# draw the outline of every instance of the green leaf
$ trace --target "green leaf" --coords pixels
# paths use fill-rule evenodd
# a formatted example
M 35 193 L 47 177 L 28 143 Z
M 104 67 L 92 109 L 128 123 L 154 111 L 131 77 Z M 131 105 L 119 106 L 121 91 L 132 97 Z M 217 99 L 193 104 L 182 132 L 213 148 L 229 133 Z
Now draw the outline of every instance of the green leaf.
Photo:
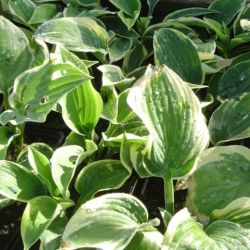
M 12 87 L 13 84 L 16 77 L 24 71 L 29 68 L 32 62 L 33 58 L 27 37 L 25 35 L 19 28 L 6 19 L 0 15 L 0 34 L 1 32 L 0 41 L 0 48 L 1 46 L 0 55 L 0 92 L 2 91 L 7 94 L 8 89 Z M 13 41 L 13 36 L 15 38 Z M 7 96 L 4 97 L 7 98 Z
M 188 205 L 196 215 L 198 215 L 200 219 L 204 220 L 213 210 L 222 208 L 234 200 L 238 198 L 250 195 L 250 191 L 248 187 L 250 179 L 250 154 L 250 150 L 243 146 L 232 145 L 234 146 L 221 146 L 208 149 L 201 155 L 197 170 L 193 174 L 188 182 L 189 191 L 188 198 Z
M 208 15 L 208 17 L 222 23 L 223 21 L 226 25 L 230 23 L 237 14 L 244 6 L 246 2 L 246 0 L 236 0 L 232 1 L 224 0 L 216 0 L 212 2 L 212 3 L 209 7 L 209 9 L 216 10 L 220 12 L 221 13 L 216 14 L 212 14 Z
M 149 7 L 149 13 L 148 11 L 149 14 L 147 15 L 151 16 L 153 13 L 155 7 L 159 1 L 160 0 L 147 0 L 147 3 Z
M 42 235 L 40 236 L 40 240 L 41 242 L 39 250 L 58 249 L 59 249 L 61 242 L 61 237 L 68 220 L 67 219 L 63 212 L 61 215 L 56 217 L 51 223 L 47 229 L 43 231 Z
M 99 248 L 105 250 L 120 250 L 125 248 L 132 239 L 138 230 L 143 231 L 143 228 L 153 224 L 149 222 L 147 224 L 148 216 L 146 208 L 138 199 L 130 195 L 121 193 L 115 193 L 111 194 L 107 194 L 91 200 L 82 205 L 71 218 L 66 227 L 62 237 L 63 242 L 62 247 L 73 249 L 77 249 L 83 247 Z
M 185 81 L 195 84 L 201 84 L 203 81 L 203 74 L 199 57 L 197 52 L 193 44 L 188 37 L 184 35 L 180 32 L 176 30 L 170 29 L 162 29 L 155 32 L 154 39 L 154 53 L 155 61 L 156 65 L 160 65 L 165 64 L 174 71 Z
M 208 142 L 208 132 L 203 115 L 201 111 L 201 105 L 198 99 L 187 84 L 174 72 L 166 66 L 153 68 L 149 66 L 144 76 L 138 80 L 131 89 L 127 100 L 129 105 L 132 109 L 139 117 L 143 121 L 149 132 L 149 139 L 146 147 L 142 154 L 145 162 L 144 170 L 150 175 L 165 177 L 170 172 L 172 178 L 181 177 L 187 175 L 192 169 L 195 164 L 200 153 L 206 146 Z M 132 156 L 135 160 L 137 156 Z M 138 153 L 137 157 L 141 157 Z
M 116 0 L 108 0 L 113 4 L 120 10 L 118 13 L 118 15 L 124 23 L 128 28 L 129 29 L 134 25 L 136 21 L 139 16 L 141 8 L 141 4 L 140 0 L 132 0 L 128 1 Z
M 27 250 L 35 243 L 46 229 L 51 223 L 59 214 L 61 210 L 60 206 L 59 206 L 55 200 L 47 196 L 41 196 L 33 199 L 29 201 L 25 209 L 22 217 L 21 226 L 21 233 L 24 246 L 24 249 Z
M 250 42 L 250 32 L 246 32 L 242 33 L 236 36 L 232 39 L 231 40 L 231 49 L 232 49 L 238 46 L 243 45 L 246 43 Z
M 57 5 L 47 3 L 49 4 L 42 4 L 36 7 L 32 16 L 29 21 L 29 24 L 37 24 L 42 23 L 51 19 L 58 13 L 57 6 Z
M 238 140 L 250 137 L 250 112 L 249 108 L 250 102 L 250 94 L 244 94 L 237 100 L 227 100 L 222 103 L 222 105 L 217 108 L 212 115 L 209 122 L 209 127 L 210 137 L 213 144 L 217 144 L 229 141 Z
M 248 249 L 250 242 L 249 229 L 245 229 L 241 224 L 242 223 L 237 224 L 232 222 L 218 219 L 209 225 L 204 230 L 200 224 L 196 222 L 190 215 L 186 207 L 173 216 L 164 237 L 163 245 L 162 250 L 188 249 L 192 250 L 207 249 L 205 250 L 238 249 Z M 238 216 L 240 223 L 241 216 L 241 211 L 239 211 Z M 247 220 L 249 223 L 249 216 Z
M 66 49 L 74 51 L 93 52 L 100 52 L 105 54 L 107 53 L 107 49 L 109 37 L 106 31 L 92 19 L 85 17 L 65 17 L 48 21 L 39 26 L 34 35 L 35 39 L 40 39 L 44 41 L 52 44 L 61 45 L 65 47 Z
M 14 17 L 18 21 L 24 24 L 28 24 L 28 23 L 34 12 L 36 8 L 36 4 L 33 1 L 29 0 L 12 0 L 8 1 L 8 7 L 10 12 Z
M 96 193 L 100 191 L 107 190 L 116 189 L 122 186 L 129 177 L 131 173 L 131 170 L 124 167 L 119 160 L 99 160 L 101 161 L 96 161 L 89 164 L 82 169 L 77 178 L 75 184 L 76 191 L 81 195 L 80 199 L 82 204 L 83 203 L 92 198 L 93 198 Z
M 225 72 L 219 82 L 218 89 L 218 94 L 221 100 L 223 100 L 233 98 L 238 99 L 242 94 L 250 92 L 250 70 L 249 72 L 250 64 L 250 60 L 248 60 L 232 66 Z
M 192 7 L 190 8 L 182 9 L 174 11 L 169 14 L 165 17 L 163 21 L 171 20 L 172 19 L 176 19 L 182 17 L 194 17 L 203 15 L 207 14 L 216 13 L 221 13 L 221 12 L 216 10 L 204 8 L 198 7 Z
M 222 209 L 215 209 L 210 215 L 209 219 L 209 223 L 210 223 L 217 220 L 224 220 L 240 224 L 241 225 L 246 228 L 250 229 L 249 212 L 250 214 L 250 201 L 249 197 L 243 197 L 234 200 L 225 207 Z
M 75 172 L 77 166 L 87 157 L 93 153 L 96 149 L 92 144 L 89 144 L 86 150 L 86 152 L 83 148 L 79 146 L 73 145 L 65 146 L 61 147 L 56 150 L 55 151 L 51 159 L 51 166 L 52 174 L 54 181 L 58 188 L 60 192 L 65 198 L 69 198 L 69 193 L 68 189 Z
M 130 49 L 132 45 L 132 43 L 131 39 L 129 39 L 121 37 L 119 38 L 116 37 L 112 39 L 109 45 L 109 49 L 108 47 L 110 62 L 112 63 L 120 60 L 125 57 L 128 52 Z
M 103 105 L 101 97 L 99 93 L 95 89 L 89 79 L 81 85 L 66 95 L 60 100 L 60 104 L 62 108 L 62 115 L 64 120 L 66 124 L 73 132 L 84 135 L 90 135 L 94 129 L 99 119 L 102 109 Z M 71 62 L 83 72 L 85 72 L 88 76 L 89 72 L 84 62 L 72 53 L 61 48 L 60 52 L 64 62 Z
M 240 13 L 238 14 L 233 24 L 233 30 L 235 35 L 241 33 L 243 31 L 240 23 L 242 19 L 249 19 L 250 17 L 250 4 L 248 3 L 245 7 L 241 9 Z
M 106 119 L 112 122 L 112 123 L 116 123 L 116 119 L 118 110 L 118 95 L 114 87 L 115 86 L 104 86 L 106 87 L 102 87 L 101 92 L 103 103 L 102 118 Z
M 38 177 L 34 175 L 31 171 L 24 167 L 15 163 L 7 161 L 1 160 L 0 163 L 0 194 L 11 199 L 26 202 L 31 199 L 37 196 L 44 195 L 46 192 L 44 186 Z
M 161 250 L 161 244 L 163 239 L 163 235 L 159 232 L 156 230 L 152 231 L 140 232 L 136 233 L 136 234 L 132 240 L 129 244 L 125 249 L 126 250 Z
M 7 150 L 9 146 L 13 140 L 17 135 L 9 128 L 4 126 L 0 126 L 0 160 L 4 160 L 7 154 Z
M 30 164 L 33 169 L 39 176 L 44 182 L 49 191 L 52 196 L 54 195 L 54 196 L 58 195 L 58 193 L 56 189 L 56 186 L 52 177 L 50 163 L 47 157 L 42 153 L 37 150 L 31 146 L 29 146 L 28 149 L 28 159 Z
M 111 30 L 118 36 L 120 36 L 124 38 L 138 38 L 139 36 L 139 34 L 135 32 L 136 31 L 132 29 L 128 30 L 127 26 L 121 21 L 121 19 L 116 16 L 106 16 L 102 18 L 102 20 L 104 23 L 107 29 L 107 30 Z
M 134 77 L 130 78 L 126 78 L 123 73 L 119 66 L 109 64 L 105 64 L 98 67 L 98 68 L 102 73 L 102 86 L 111 86 L 121 84 L 127 85 L 132 82 L 135 78 Z
M 91 77 L 87 74 L 70 64 L 53 63 L 52 60 L 42 65 L 31 69 L 24 72 L 16 78 L 13 91 L 9 98 L 10 105 L 13 110 L 11 111 L 7 110 L 0 116 L 0 121 L 4 124 L 10 121 L 14 124 L 18 124 L 27 121 L 32 121 L 41 122 L 45 121 L 47 115 L 62 96 L 80 85 L 85 81 Z
M 136 43 L 125 57 L 123 63 L 122 68 L 125 73 L 130 73 L 140 67 L 143 61 L 149 53 L 147 51 L 143 44 L 138 41 Z
M 53 153 L 53 149 L 51 147 L 44 143 L 33 143 L 29 145 L 29 146 L 43 154 L 47 159 L 50 159 Z M 17 163 L 30 169 L 33 169 L 30 164 L 29 162 L 28 155 L 28 147 L 25 147 L 19 154 L 17 158 Z

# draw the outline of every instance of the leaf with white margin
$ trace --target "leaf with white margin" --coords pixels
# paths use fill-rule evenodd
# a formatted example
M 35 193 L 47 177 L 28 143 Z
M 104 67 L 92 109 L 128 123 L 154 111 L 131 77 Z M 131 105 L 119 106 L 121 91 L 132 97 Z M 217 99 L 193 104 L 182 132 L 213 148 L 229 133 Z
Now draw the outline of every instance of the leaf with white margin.
M 209 215 L 213 210 L 222 208 L 234 200 L 234 199 L 246 196 L 250 196 L 249 181 L 250 183 L 250 149 L 243 146 L 234 145 L 232 146 L 220 146 L 208 149 L 201 154 L 197 169 L 190 178 L 187 183 L 188 189 L 188 193 L 187 204 L 190 209 L 200 220 L 205 221 Z
M 185 81 L 189 82 L 193 84 L 201 84 L 203 80 L 203 74 L 199 57 L 197 50 L 193 43 L 189 38 L 179 31 L 174 29 L 167 28 L 163 28 L 155 32 L 153 41 L 154 51 L 155 64 L 159 66 L 164 64 L 166 65 L 175 72 Z
M 148 143 L 142 154 L 145 163 L 144 170 L 149 175 L 164 177 L 170 173 L 172 178 L 183 177 L 191 172 L 197 161 L 198 155 L 206 148 L 208 141 L 208 132 L 204 117 L 201 110 L 201 105 L 198 99 L 189 86 L 174 72 L 166 66 L 153 68 L 152 66 L 149 66 L 144 76 L 139 79 L 131 89 L 127 100 L 128 104 L 144 123 L 150 133 Z
M 4 126 L 0 126 L 0 160 L 4 160 L 6 156 L 7 152 L 7 150 L 10 144 L 13 140 L 18 134 L 16 134 L 8 127 Z
M 191 216 L 186 208 L 185 208 L 180 211 L 174 215 L 168 226 L 167 230 L 164 237 L 163 243 L 162 250 L 172 250 L 181 249 L 198 250 L 202 249 L 211 250 L 220 250 L 245 249 L 249 249 L 250 241 L 250 231 L 249 227 L 245 229 L 245 224 L 250 222 L 249 217 L 245 217 L 244 213 L 239 209 L 235 211 L 238 215 L 237 224 L 229 220 L 224 220 L 219 218 L 211 223 L 204 229 L 201 224 L 197 223 Z M 241 222 L 241 218 L 246 221 Z M 248 205 L 248 211 L 250 208 Z
M 114 65 L 105 64 L 98 67 L 98 68 L 102 73 L 102 86 L 111 86 L 119 84 L 128 84 L 132 82 L 132 81 L 136 79 L 134 77 L 130 78 L 126 78 L 123 73 L 120 67 Z
M 250 103 L 250 94 L 248 93 L 240 96 L 239 100 L 227 100 L 222 103 L 214 112 L 211 117 L 209 123 L 209 128 L 210 136 L 211 140 L 214 145 L 224 143 L 224 142 L 238 140 L 250 137 L 250 111 L 249 107 Z
M 53 19 L 40 25 L 34 34 L 35 39 L 40 39 L 48 43 L 59 45 L 64 47 L 69 50 L 75 51 L 90 52 L 99 52 L 105 54 L 107 53 L 107 49 L 109 37 L 106 31 L 92 19 L 85 17 L 62 17 L 64 18 Z
M 87 135 L 91 134 L 95 127 L 99 119 L 102 110 L 103 104 L 100 94 L 94 88 L 90 79 L 87 79 L 84 83 L 68 93 L 60 100 L 60 104 L 62 108 L 62 116 L 66 124 L 72 131 L 81 135 Z M 89 75 L 88 69 L 84 62 L 79 57 L 63 48 L 57 48 L 56 52 L 61 59 L 63 63 L 69 62 L 71 63 L 82 71 Z
M 22 217 L 21 226 L 21 232 L 22 238 L 24 245 L 24 249 L 27 250 L 37 241 L 42 234 L 49 226 L 55 218 L 59 215 L 62 208 L 57 202 L 57 201 L 48 196 L 40 196 L 34 198 L 29 201 L 25 209 Z
M 0 194 L 11 199 L 23 202 L 26 202 L 31 199 L 38 196 L 45 195 L 46 191 L 45 187 L 39 178 L 33 173 L 28 169 L 18 164 L 9 161 L 1 160 L 0 163 Z
M 61 63 L 56 63 L 51 60 L 42 65 L 25 71 L 16 78 L 13 91 L 9 98 L 10 105 L 13 110 L 7 110 L 0 115 L 0 122 L 3 124 L 10 122 L 15 125 L 23 122 L 30 121 L 43 122 L 48 114 L 63 95 L 69 92 L 91 78 L 89 75 L 77 68 L 71 64 Z
M 161 246 L 163 238 L 163 236 L 159 231 L 155 230 L 151 230 L 151 231 L 140 232 L 136 233 L 136 234 L 132 240 L 129 244 L 125 249 L 126 250 L 161 250 Z
M 0 55 L 0 91 L 7 93 L 8 89 L 12 87 L 14 83 L 15 78 L 24 71 L 29 68 L 33 61 L 33 57 L 28 39 L 24 33 L 20 28 L 16 26 L 7 19 L 0 15 L 0 34 L 1 32 L 0 41 L 0 48 L 1 46 Z M 15 39 L 12 38 L 15 37 Z M 7 98 L 7 96 L 4 97 Z
M 125 248 L 139 230 L 143 231 L 150 227 L 158 225 L 159 220 L 148 221 L 148 213 L 146 208 L 138 199 L 131 195 L 123 193 L 110 193 L 91 200 L 82 205 L 71 218 L 66 226 L 65 230 L 62 237 L 62 249 L 77 249 L 83 247 L 99 248 L 103 250 L 121 250 Z
M 94 197 L 95 194 L 100 191 L 107 190 L 116 189 L 121 187 L 129 177 L 132 171 L 132 170 L 124 167 L 119 160 L 106 159 L 104 160 L 94 161 L 83 168 L 78 175 L 75 184 L 75 188 L 80 195 L 81 204 Z
M 71 181 L 74 175 L 76 168 L 85 158 L 93 153 L 96 149 L 96 147 L 90 148 L 85 151 L 82 147 L 74 145 L 68 145 L 70 146 L 65 146 L 61 147 L 56 150 L 55 151 L 51 159 L 51 165 L 52 177 L 60 192 L 64 197 L 69 198 L 69 193 L 68 189 Z

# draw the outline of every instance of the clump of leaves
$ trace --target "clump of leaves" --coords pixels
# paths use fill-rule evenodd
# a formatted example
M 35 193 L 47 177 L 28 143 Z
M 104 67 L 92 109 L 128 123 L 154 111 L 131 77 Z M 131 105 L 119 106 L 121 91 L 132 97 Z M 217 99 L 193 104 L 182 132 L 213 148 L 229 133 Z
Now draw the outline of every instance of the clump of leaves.
M 197 249 L 248 249 L 250 242 L 250 191 L 248 187 L 250 162 L 248 144 L 250 133 L 250 85 L 249 34 L 250 5 L 244 0 L 231 1 L 216 0 L 207 8 L 196 7 L 178 10 L 167 14 L 163 20 L 153 20 L 154 12 L 159 0 L 139 1 L 109 0 L 107 7 L 98 0 L 64 0 L 60 1 L 2 0 L 0 4 L 0 90 L 2 97 L 0 120 L 0 202 L 2 208 L 16 201 L 27 203 L 21 221 L 21 233 L 24 249 L 29 249 L 40 239 L 40 249 L 83 249 L 124 250 Z M 151 218 L 145 205 L 134 195 L 111 191 L 124 187 L 128 179 L 137 173 L 140 178 L 158 177 L 164 180 L 165 208 L 160 209 L 162 219 Z M 25 128 L 28 122 L 44 123 L 48 115 L 56 111 L 70 131 L 63 144 L 56 148 L 40 142 L 27 145 L 24 139 L 27 132 Z M 175 191 L 181 187 L 188 190 L 186 202 L 180 210 L 176 211 Z M 142 7 L 148 6 L 143 11 L 148 15 L 142 16 Z M 165 225 L 159 229 L 160 222 Z

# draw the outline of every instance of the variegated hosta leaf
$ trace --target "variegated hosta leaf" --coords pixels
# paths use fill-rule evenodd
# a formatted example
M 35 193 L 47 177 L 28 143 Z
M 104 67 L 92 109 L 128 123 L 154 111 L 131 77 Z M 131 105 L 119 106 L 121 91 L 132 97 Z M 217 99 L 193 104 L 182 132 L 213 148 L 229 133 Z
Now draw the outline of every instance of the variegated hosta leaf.
M 73 132 L 84 135 L 90 135 L 94 129 L 99 119 L 102 110 L 103 104 L 100 94 L 96 91 L 92 84 L 91 80 L 87 80 L 81 85 L 72 91 L 67 94 L 60 100 L 60 104 L 62 108 L 62 116 L 64 120 L 67 125 Z M 88 68 L 82 60 L 72 53 L 63 48 L 59 48 L 57 52 L 61 57 L 63 62 L 71 62 L 83 72 L 89 75 Z
M 47 115 L 62 96 L 82 84 L 87 80 L 91 78 L 90 76 L 79 69 L 70 64 L 62 63 L 57 64 L 50 61 L 40 66 L 31 69 L 24 72 L 16 78 L 13 91 L 9 98 L 10 105 L 13 110 L 8 110 L 1 114 L 0 121 L 3 125 L 10 121 L 14 124 L 18 124 L 27 121 L 43 122 L 46 118 Z
M 78 192 L 81 196 L 80 198 L 82 203 L 83 203 L 92 198 L 98 192 L 104 190 L 116 189 L 122 186 L 129 177 L 132 171 L 132 170 L 123 166 L 119 160 L 100 160 L 91 163 L 84 167 L 79 174 L 76 180 L 75 187 Z
M 151 230 L 151 231 L 140 232 L 136 233 L 136 234 L 132 240 L 129 244 L 125 249 L 126 250 L 161 250 L 161 246 L 163 238 L 163 236 L 159 231 L 155 230 Z
M 130 195 L 121 193 L 114 193 L 110 194 L 107 194 L 91 200 L 82 205 L 71 218 L 66 226 L 65 230 L 62 237 L 62 249 L 77 249 L 83 247 L 87 247 L 96 248 L 104 250 L 122 250 L 126 247 L 138 231 L 142 232 L 148 228 L 158 224 L 157 220 L 148 221 L 148 214 L 145 206 L 136 198 Z
M 24 249 L 27 250 L 37 241 L 42 234 L 49 226 L 55 218 L 59 215 L 62 208 L 56 201 L 48 196 L 39 196 L 29 201 L 25 209 L 22 217 L 21 226 L 21 232 L 22 238 L 24 245 Z
M 55 151 L 51 159 L 51 165 L 52 177 L 60 192 L 65 198 L 69 198 L 69 193 L 68 189 L 71 181 L 74 175 L 76 168 L 86 157 L 90 155 L 97 149 L 94 143 L 92 141 L 93 146 L 92 148 L 89 144 L 90 148 L 89 148 L 85 151 L 82 147 L 74 145 L 65 146 L 61 147 L 56 150 Z
M 175 214 L 169 224 L 166 232 L 164 238 L 162 250 L 173 250 L 180 249 L 199 250 L 203 249 L 210 250 L 222 250 L 245 249 L 249 249 L 250 243 L 250 230 L 249 225 L 250 219 L 249 215 L 247 217 L 245 211 L 239 207 L 241 206 L 234 206 L 238 208 L 231 211 L 238 215 L 224 220 L 223 216 L 222 217 L 218 217 L 204 229 L 201 224 L 197 223 L 190 215 L 187 209 L 185 208 Z M 221 210 L 221 214 L 223 215 L 223 210 L 228 210 L 233 205 L 232 203 L 227 207 Z M 236 204 L 243 205 L 242 201 L 236 199 Z M 249 214 L 249 197 L 248 199 L 248 205 L 247 209 Z
M 244 6 L 246 2 L 246 0 L 236 0 L 232 1 L 222 0 L 216 0 L 212 2 L 212 3 L 209 7 L 209 9 L 211 9 L 219 11 L 221 13 L 216 14 L 212 14 L 208 15 L 209 17 L 210 18 L 211 18 L 222 23 L 229 24 L 237 14 Z
M 139 0 L 121 1 L 123 0 L 109 0 L 110 2 L 116 6 L 116 7 L 121 10 L 118 13 L 118 15 L 124 23 L 128 28 L 129 29 L 134 25 L 140 13 L 141 7 L 141 1 Z
M 214 112 L 211 117 L 209 123 L 209 129 L 211 140 L 214 145 L 225 142 L 230 141 L 242 139 L 250 137 L 250 108 L 249 110 L 250 102 L 250 93 L 242 95 L 238 100 L 227 100 L 222 103 Z
M 42 24 L 37 30 L 34 35 L 35 39 L 40 39 L 44 41 L 52 44 L 61 45 L 67 49 L 74 51 L 92 52 L 96 52 L 107 53 L 107 49 L 109 37 L 106 31 L 92 19 L 85 17 L 62 17 L 64 18 L 53 19 L 49 21 Z
M 166 65 L 180 76 L 184 80 L 193 84 L 201 84 L 203 80 L 203 74 L 200 61 L 197 50 L 189 38 L 179 31 L 173 29 L 165 28 L 155 32 L 154 39 L 154 56 L 156 65 L 160 65 L 164 64 Z
M 244 93 L 249 93 L 250 91 L 250 60 L 247 60 L 235 65 L 234 65 L 227 70 L 223 75 L 219 82 L 218 89 L 218 94 L 221 100 L 224 100 L 229 98 L 233 98 L 237 99 L 241 95 Z
M 138 154 L 133 156 L 135 161 L 143 155 L 144 159 L 144 171 L 151 175 L 164 177 L 170 173 L 172 178 L 181 177 L 187 175 L 193 168 L 200 153 L 206 146 L 208 142 L 208 133 L 203 114 L 202 114 L 200 102 L 191 89 L 179 76 L 166 66 L 154 68 L 149 66 L 144 76 L 137 81 L 135 85 L 131 88 L 127 101 L 131 108 L 140 118 L 144 123 L 150 133 L 148 143 L 141 156 Z
M 0 92 L 4 91 L 3 92 L 7 93 L 8 89 L 11 88 L 14 83 L 15 78 L 24 71 L 29 68 L 32 63 L 33 57 L 29 43 L 29 42 L 23 31 L 16 26 L 8 20 L 2 16 L 0 16 L 0 49 L 1 47 L 0 54 Z
M 36 175 L 26 168 L 22 166 L 15 163 L 9 161 L 1 160 L 0 163 L 0 194 L 4 196 L 14 200 L 26 202 L 31 199 L 37 196 L 45 195 L 46 191 L 44 185 Z
M 4 160 L 6 156 L 8 147 L 13 140 L 18 134 L 16 134 L 8 127 L 4 126 L 0 126 L 0 160 Z
M 198 168 L 191 177 L 188 182 L 188 186 L 189 190 L 187 203 L 189 208 L 202 220 L 206 220 L 206 217 L 215 209 L 223 208 L 223 207 L 239 197 L 250 196 L 249 181 L 250 183 L 250 150 L 243 146 L 233 145 L 235 146 L 221 146 L 208 149 L 203 152 L 198 163 Z

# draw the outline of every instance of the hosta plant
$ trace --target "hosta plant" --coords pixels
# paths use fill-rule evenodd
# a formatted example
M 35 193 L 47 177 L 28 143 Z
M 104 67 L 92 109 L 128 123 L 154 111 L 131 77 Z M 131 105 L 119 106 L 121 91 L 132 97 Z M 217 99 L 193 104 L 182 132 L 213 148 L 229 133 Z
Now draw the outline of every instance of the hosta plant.
M 166 13 L 162 21 L 156 18 L 161 2 L 157 0 L 104 1 L 94 0 L 33 0 L 0 0 L 0 91 L 1 95 L 0 132 L 0 207 L 7 209 L 14 202 L 25 203 L 25 208 L 21 220 L 20 232 L 24 249 L 54 250 L 59 249 L 143 250 L 200 249 L 249 249 L 250 245 L 250 152 L 248 140 L 250 136 L 250 5 L 244 0 L 214 0 L 208 8 L 194 7 Z M 155 177 L 163 180 L 164 205 L 155 216 L 132 192 L 125 193 L 132 177 L 146 180 Z M 64 142 L 58 146 L 46 144 L 40 141 L 28 145 L 26 138 L 30 135 L 27 126 L 30 122 L 46 124 L 47 115 L 58 117 L 67 128 Z M 184 203 L 175 198 L 175 194 L 182 189 L 188 192 Z

